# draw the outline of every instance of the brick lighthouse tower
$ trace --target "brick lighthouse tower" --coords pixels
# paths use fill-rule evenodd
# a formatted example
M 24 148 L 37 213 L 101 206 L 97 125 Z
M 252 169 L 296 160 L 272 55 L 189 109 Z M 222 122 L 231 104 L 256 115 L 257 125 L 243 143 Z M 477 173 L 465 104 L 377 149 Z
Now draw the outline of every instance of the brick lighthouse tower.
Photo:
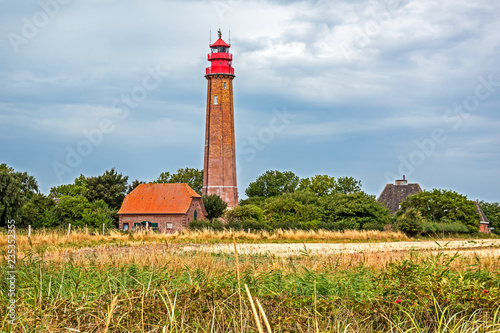
M 236 174 L 235 141 L 234 123 L 233 90 L 232 82 L 235 76 L 232 66 L 232 55 L 229 51 L 230 45 L 223 41 L 219 29 L 217 41 L 210 45 L 211 53 L 207 56 L 212 65 L 207 68 L 205 77 L 208 81 L 207 95 L 206 123 L 203 184 L 202 195 L 218 194 L 228 205 L 228 209 L 238 206 L 238 196 Z

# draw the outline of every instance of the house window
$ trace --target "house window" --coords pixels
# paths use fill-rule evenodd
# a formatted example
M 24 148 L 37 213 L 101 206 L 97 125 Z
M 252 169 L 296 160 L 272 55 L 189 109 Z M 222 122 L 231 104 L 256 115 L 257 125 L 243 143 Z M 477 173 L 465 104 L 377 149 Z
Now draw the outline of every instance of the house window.
M 172 229 L 173 227 L 173 223 L 169 222 L 166 224 L 166 228 L 168 229 Z
M 197 212 L 195 209 L 194 214 L 194 219 L 196 222 L 197 218 Z
M 133 228 L 135 230 L 152 230 L 157 231 L 158 229 L 158 223 L 153 223 L 149 221 L 143 221 L 139 223 L 134 223 Z M 124 226 L 124 230 L 126 230 L 128 230 L 128 222 L 127 225 L 126 229 L 125 228 L 125 223 Z
M 225 82 L 223 83 L 224 89 L 227 89 L 227 83 Z
M 129 224 L 128 223 L 124 223 L 123 226 L 123 230 L 129 230 Z
M 217 105 L 218 103 L 218 98 L 216 94 L 214 97 L 214 105 Z

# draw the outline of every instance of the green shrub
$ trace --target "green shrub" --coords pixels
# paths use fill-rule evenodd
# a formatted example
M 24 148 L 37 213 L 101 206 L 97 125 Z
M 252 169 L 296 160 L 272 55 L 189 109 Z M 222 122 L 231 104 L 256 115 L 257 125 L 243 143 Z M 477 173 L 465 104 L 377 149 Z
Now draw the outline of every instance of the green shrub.
M 296 221 L 305 222 L 319 219 L 320 217 L 318 213 L 318 207 L 312 204 L 304 203 L 298 200 L 305 199 L 308 194 L 301 193 L 297 194 L 293 193 L 270 198 L 265 201 L 264 208 L 265 214 L 271 225 L 275 226 L 283 222 L 292 223 Z
M 422 224 L 425 220 L 422 215 L 418 210 L 414 208 L 410 208 L 405 211 L 400 211 L 396 216 L 394 226 L 399 230 L 403 232 L 409 236 L 414 236 L 419 234 L 422 230 Z
M 226 228 L 229 229 L 238 230 L 249 231 L 247 230 L 254 231 L 260 231 L 262 230 L 271 231 L 274 229 L 266 223 L 261 221 L 251 220 L 245 220 L 247 221 L 230 222 L 226 224 Z
M 189 229 L 192 230 L 198 230 L 209 229 L 213 230 L 220 231 L 225 229 L 225 224 L 224 224 L 220 221 L 216 219 L 213 221 L 201 220 L 191 221 L 189 224 Z
M 239 206 L 252 205 L 258 206 L 260 207 L 262 205 L 266 198 L 265 197 L 261 197 L 257 196 L 255 197 L 250 197 L 246 199 L 241 199 L 239 202 Z
M 349 219 L 344 219 L 339 221 L 327 222 L 322 222 L 319 226 L 319 228 L 327 230 L 337 231 L 344 230 L 359 230 L 361 225 L 353 218 Z
M 250 204 L 242 206 L 238 206 L 226 212 L 226 217 L 229 223 L 234 222 L 238 222 L 251 220 L 258 221 L 264 221 L 264 211 L 257 206 Z
M 321 220 L 325 222 L 325 229 L 334 230 L 361 229 L 366 223 L 368 228 L 374 228 L 377 224 L 377 230 L 390 222 L 391 216 L 387 208 L 376 201 L 375 197 L 362 192 L 348 194 L 337 194 L 330 196 L 321 197 L 320 204 L 320 214 Z
M 224 213 L 227 207 L 227 203 L 221 198 L 216 194 L 212 194 L 208 196 L 206 196 L 206 195 L 202 197 L 203 204 L 205 209 L 207 213 L 207 218 L 211 221 L 222 216 Z
M 477 232 L 479 229 L 479 220 L 480 216 L 476 210 L 476 205 L 465 196 L 449 190 L 434 189 L 431 191 L 424 191 L 407 197 L 401 204 L 401 210 L 397 214 L 402 214 L 406 211 L 413 209 L 417 210 L 425 220 L 436 223 L 446 223 L 450 224 L 459 222 L 466 226 L 470 232 Z
M 116 215 L 116 211 L 111 210 L 103 200 L 99 199 L 89 202 L 88 199 L 83 196 L 76 197 L 64 196 L 59 199 L 59 202 L 54 211 L 56 216 L 59 221 L 60 225 L 66 225 L 70 223 L 74 226 L 78 226 L 82 227 L 86 226 L 93 227 L 100 227 L 103 223 L 109 227 L 115 226 L 114 221 L 114 216 Z
M 365 230 L 374 230 L 383 231 L 385 226 L 385 225 L 375 222 L 367 222 L 369 223 L 364 223 L 362 229 Z
M 309 221 L 301 223 L 303 228 L 303 229 L 310 230 L 318 230 L 320 225 L 321 221 L 317 220 L 311 220 L 313 221 Z
M 452 223 L 434 223 L 425 221 L 420 223 L 421 229 L 423 233 L 445 232 L 446 233 L 469 233 L 469 229 L 462 223 L 458 222 Z

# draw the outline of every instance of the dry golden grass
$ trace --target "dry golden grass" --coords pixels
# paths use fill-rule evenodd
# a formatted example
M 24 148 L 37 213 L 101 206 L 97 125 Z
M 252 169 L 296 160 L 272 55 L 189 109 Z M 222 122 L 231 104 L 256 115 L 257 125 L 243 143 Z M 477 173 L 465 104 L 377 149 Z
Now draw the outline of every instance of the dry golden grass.
M 69 237 L 64 231 L 42 230 L 34 231 L 29 240 L 24 231 L 17 234 L 16 244 L 21 250 L 25 248 L 38 245 L 59 246 L 64 246 L 65 244 L 106 243 L 116 242 L 125 243 L 145 242 L 150 243 L 167 242 L 232 242 L 232 240 L 254 242 L 271 242 L 275 241 L 296 242 L 306 241 L 311 242 L 325 242 L 396 241 L 408 240 L 407 236 L 399 232 L 364 231 L 350 230 L 344 232 L 319 230 L 320 231 L 286 230 L 279 230 L 272 232 L 264 231 L 260 232 L 230 231 L 215 231 L 211 230 L 191 231 L 169 234 L 141 231 L 130 234 L 114 230 L 105 235 L 95 232 L 90 232 L 87 228 L 79 231 L 72 231 Z M 8 239 L 6 234 L 0 234 L 0 246 L 7 246 Z
M 448 242 L 446 247 L 440 247 L 434 242 L 414 242 L 369 244 L 365 243 L 353 244 L 255 244 L 241 243 L 237 244 L 242 264 L 242 269 L 251 269 L 257 271 L 268 269 L 291 271 L 300 266 L 317 271 L 355 267 L 361 264 L 367 267 L 381 269 L 385 268 L 388 264 L 412 258 L 418 262 L 428 256 L 443 252 L 451 254 L 458 253 L 460 257 L 452 263 L 452 268 L 465 269 L 480 262 L 480 268 L 492 271 L 500 270 L 500 241 L 487 241 L 470 243 L 465 241 Z M 210 272 L 214 271 L 222 272 L 234 266 L 234 262 L 221 260 L 234 255 L 234 244 L 174 244 L 157 242 L 148 244 L 136 242 L 125 245 L 111 244 L 73 249 L 67 248 L 55 248 L 35 255 L 56 263 L 63 264 L 69 261 L 76 265 L 85 266 L 92 262 L 93 267 L 120 266 L 133 263 L 142 266 L 162 266 L 168 263 L 169 267 L 181 269 L 186 266 L 201 268 Z
M 196 231 L 188 231 L 172 234 L 163 234 L 148 232 L 124 233 L 112 230 L 108 236 L 83 230 L 68 235 L 54 231 L 43 231 L 34 233 L 29 240 L 26 235 L 17 235 L 17 253 L 19 257 L 36 256 L 61 264 L 70 260 L 78 265 L 87 265 L 91 260 L 94 265 L 103 266 L 109 265 L 116 266 L 133 263 L 143 266 L 160 266 L 168 262 L 171 267 L 188 265 L 212 270 L 223 271 L 230 268 L 216 257 L 234 254 L 233 239 L 237 242 L 240 255 L 255 258 L 259 260 L 243 260 L 243 270 L 251 261 L 254 269 L 270 268 L 288 270 L 301 266 L 317 270 L 354 267 L 360 264 L 374 268 L 384 268 L 390 263 L 408 259 L 416 253 L 433 255 L 436 251 L 457 252 L 462 256 L 452 264 L 457 268 L 466 267 L 475 263 L 480 257 L 483 269 L 495 270 L 500 268 L 500 239 L 450 241 L 439 244 L 433 241 L 411 241 L 403 234 L 398 232 L 358 231 L 335 232 L 327 231 L 287 231 L 248 233 L 241 231 L 229 231 L 215 232 L 210 230 Z M 0 246 L 5 246 L 7 242 L 7 235 L 0 235 Z

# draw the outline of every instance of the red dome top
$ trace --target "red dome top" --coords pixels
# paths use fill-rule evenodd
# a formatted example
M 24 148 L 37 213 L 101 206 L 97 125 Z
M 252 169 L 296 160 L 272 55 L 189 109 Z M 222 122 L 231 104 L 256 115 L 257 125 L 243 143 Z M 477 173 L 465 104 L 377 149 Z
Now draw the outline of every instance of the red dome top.
M 220 37 L 216 42 L 210 45 L 211 48 L 216 47 L 222 46 L 225 47 L 230 47 L 230 44 L 225 43 Z

